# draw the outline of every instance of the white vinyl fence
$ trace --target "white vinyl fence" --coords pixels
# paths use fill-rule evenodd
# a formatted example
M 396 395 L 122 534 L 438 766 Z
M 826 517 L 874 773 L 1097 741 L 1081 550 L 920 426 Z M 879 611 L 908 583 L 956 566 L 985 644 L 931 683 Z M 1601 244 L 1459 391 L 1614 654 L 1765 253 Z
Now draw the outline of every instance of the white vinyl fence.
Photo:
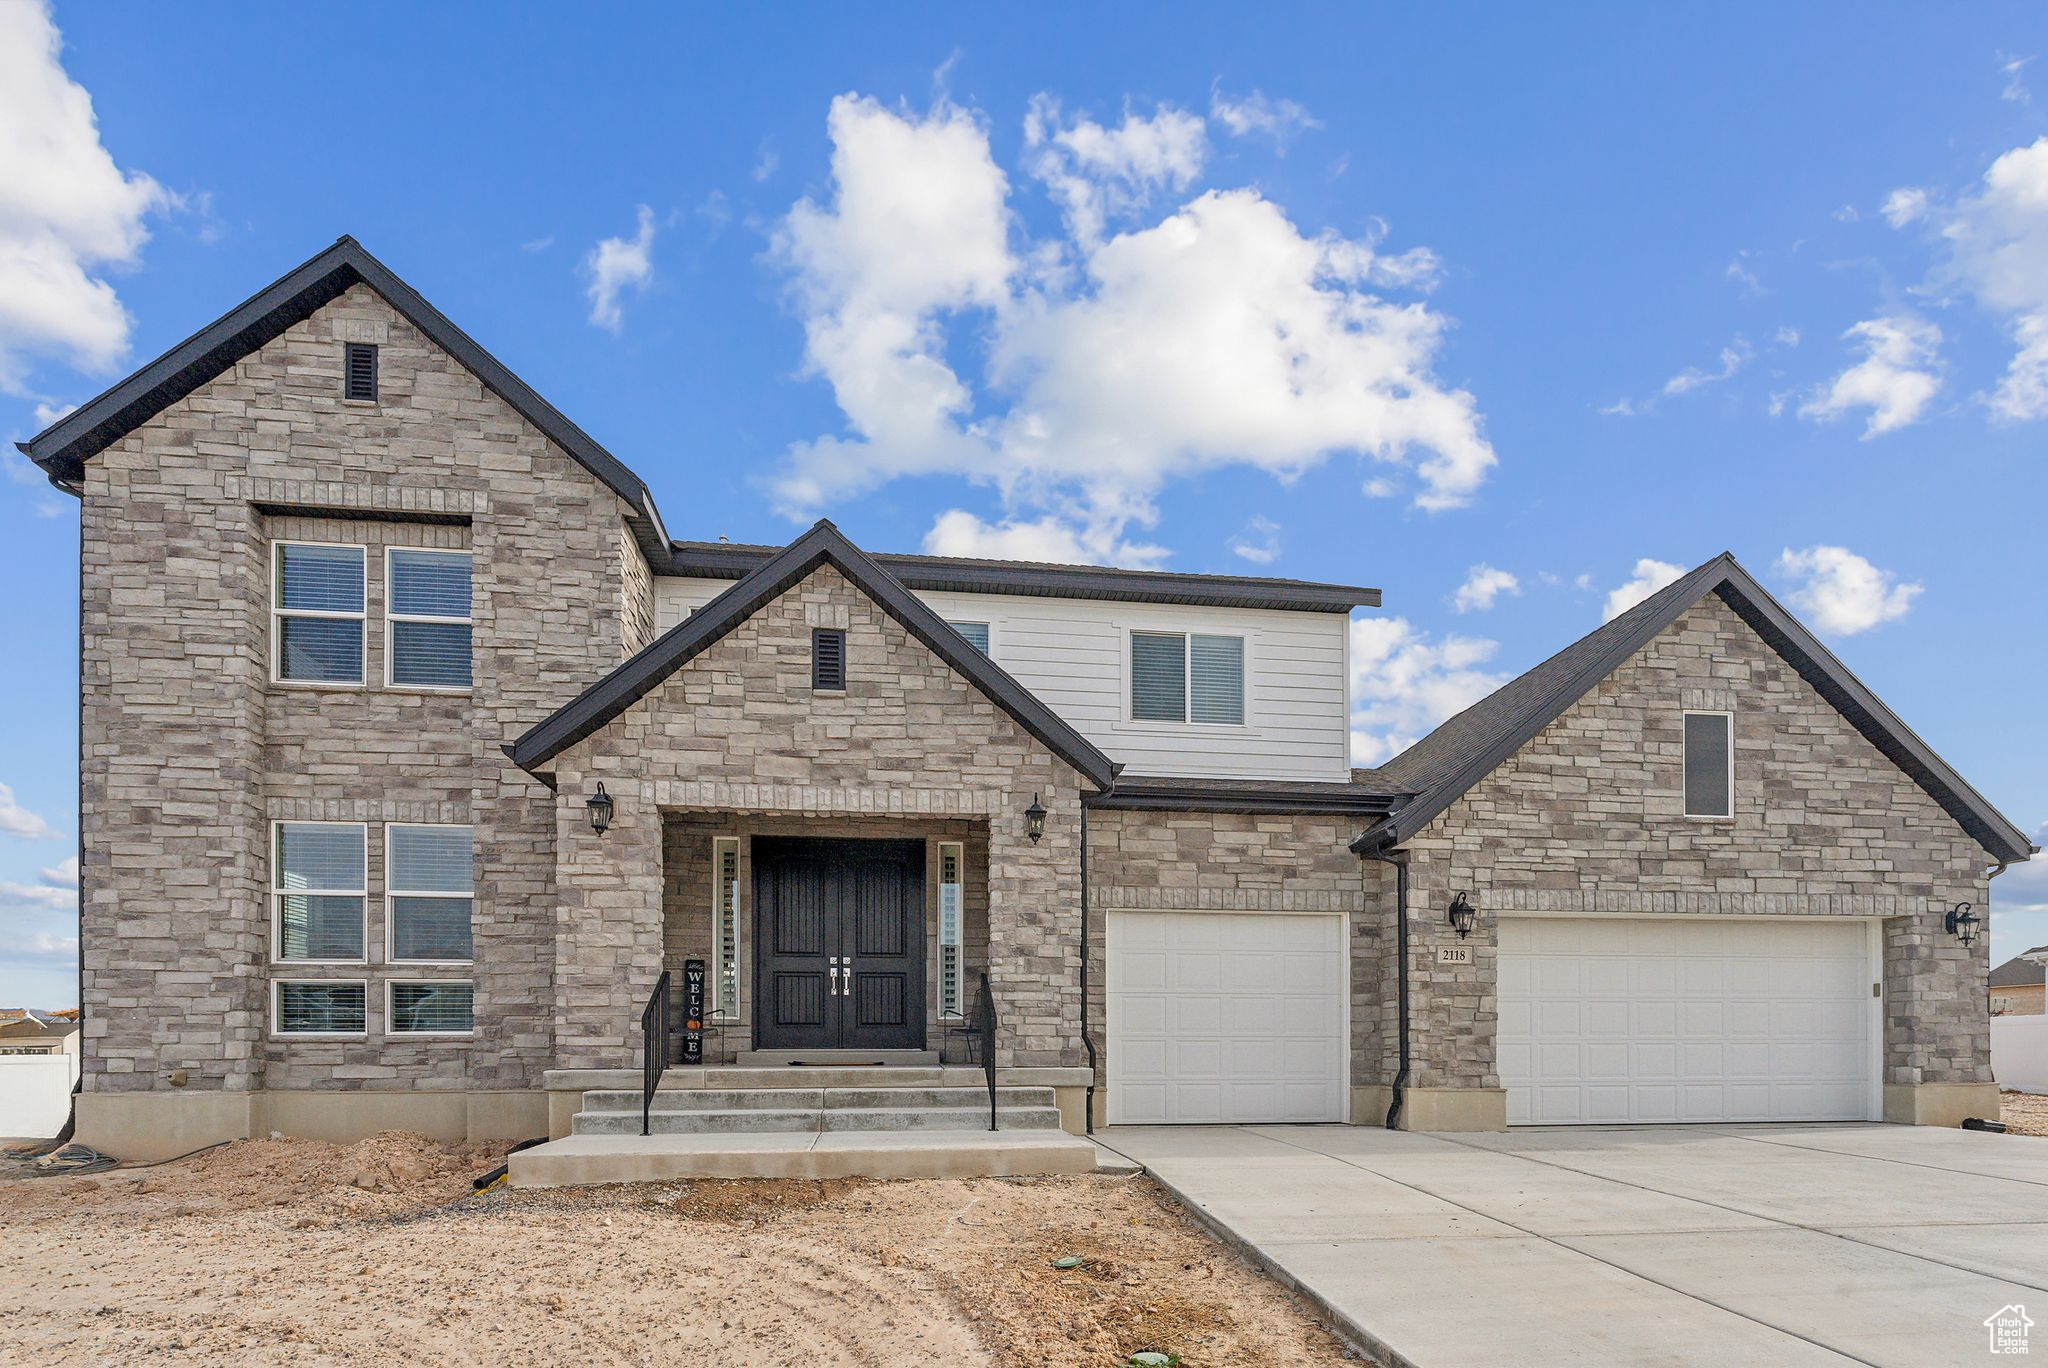
M 77 1078 L 79 1055 L 62 1053 L 51 1055 L 0 1056 L 0 1139 L 51 1139 L 59 1132 L 70 1114 L 71 1090 Z
M 1991 1050 L 1993 1073 L 2001 1088 L 2036 1094 L 2048 1094 L 2048 1015 L 2005 1015 L 1991 1018 Z

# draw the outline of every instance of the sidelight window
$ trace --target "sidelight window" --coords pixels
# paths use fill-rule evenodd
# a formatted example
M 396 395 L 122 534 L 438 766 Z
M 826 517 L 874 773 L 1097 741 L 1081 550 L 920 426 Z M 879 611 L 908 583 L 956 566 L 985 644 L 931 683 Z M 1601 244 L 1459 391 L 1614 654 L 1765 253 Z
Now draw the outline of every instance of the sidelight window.
M 713 842 L 713 877 L 712 900 L 713 954 L 710 1015 L 722 1020 L 736 1020 L 740 1014 L 740 898 L 739 841 L 735 838 L 715 838 Z
M 939 882 L 939 1004 L 941 1017 L 957 1018 L 964 1015 L 963 964 L 964 880 L 964 849 L 960 843 L 941 843 L 938 848 Z

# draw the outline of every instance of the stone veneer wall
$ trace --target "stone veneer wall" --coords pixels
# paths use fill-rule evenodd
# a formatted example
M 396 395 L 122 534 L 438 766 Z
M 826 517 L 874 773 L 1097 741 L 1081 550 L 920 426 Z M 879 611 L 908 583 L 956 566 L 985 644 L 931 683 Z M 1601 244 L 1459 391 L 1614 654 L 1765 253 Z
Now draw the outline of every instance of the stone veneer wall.
M 740 1007 L 736 1018 L 706 1020 L 703 1057 L 708 1064 L 730 1063 L 739 1052 L 753 1048 L 756 930 L 750 843 L 755 836 L 920 840 L 926 844 L 925 912 L 927 1049 L 946 1049 L 948 1028 L 964 1024 L 965 1018 L 943 1019 L 939 1016 L 937 846 L 942 842 L 960 843 L 964 868 L 962 946 L 963 1011 L 972 1012 L 974 976 L 988 967 L 987 821 L 833 817 L 799 817 L 690 811 L 666 813 L 663 835 L 663 965 L 680 981 L 686 959 L 701 958 L 712 973 L 713 839 L 728 836 L 739 840 L 741 899 Z
M 1081 778 L 830 566 L 824 566 L 749 618 L 604 727 L 555 758 L 559 909 L 556 928 L 556 1042 L 561 1067 L 613 1066 L 636 1056 L 636 1024 L 663 955 L 663 839 L 665 811 L 740 811 L 815 818 L 878 817 L 972 821 L 986 826 L 990 969 L 1003 1019 L 998 1058 L 1012 1065 L 1072 1065 L 1080 1062 L 1078 827 Z M 847 630 L 848 687 L 844 694 L 814 693 L 810 686 L 811 631 L 832 626 Z M 590 832 L 582 801 L 600 780 L 617 801 L 613 825 L 603 838 Z M 1037 794 L 1048 812 L 1043 841 L 1028 842 L 1021 813 Z
M 1411 840 L 1411 981 L 1416 1087 L 1495 1087 L 1497 919 L 1514 911 L 1884 916 L 1886 1083 L 1979 1083 L 1989 1079 L 1985 938 L 1967 949 L 1942 929 L 1940 913 L 1956 901 L 1987 902 L 1986 855 L 1947 813 L 1855 729 L 1716 595 L 1684 615 Z M 1734 712 L 1736 818 L 1730 823 L 1682 816 L 1682 712 L 1690 708 Z M 1436 946 L 1455 942 L 1443 912 L 1455 890 L 1470 889 L 1480 913 L 1471 968 L 1435 965 Z
M 87 1092 L 166 1090 L 169 1070 L 187 1070 L 190 1089 L 534 1086 L 551 1059 L 554 800 L 498 750 L 624 655 L 620 500 L 365 287 L 357 286 L 87 463 L 82 503 L 83 938 Z M 268 821 L 280 817 L 371 822 L 370 966 L 291 969 L 292 976 L 370 980 L 370 1033 L 366 1041 L 288 1041 L 269 1037 Z M 381 830 L 389 820 L 474 822 L 479 873 L 476 907 L 477 1034 L 473 1040 L 410 1041 L 382 1036 Z M 269 684 L 269 537 L 312 535 L 370 546 L 367 689 L 319 689 Z M 467 698 L 382 689 L 382 545 L 463 545 L 475 558 L 475 690 Z M 380 400 L 361 404 L 340 398 L 343 342 L 379 344 Z
M 1097 1086 L 1106 1086 L 1108 1058 L 1106 1019 L 1106 921 L 1111 910 L 1148 910 L 1341 912 L 1347 914 L 1351 944 L 1353 1084 L 1378 1083 L 1382 1006 L 1391 990 L 1389 936 L 1393 919 L 1381 906 L 1374 870 L 1347 849 L 1360 830 L 1358 818 L 1097 810 L 1089 816 L 1090 948 L 1089 1020 L 1098 1052 Z

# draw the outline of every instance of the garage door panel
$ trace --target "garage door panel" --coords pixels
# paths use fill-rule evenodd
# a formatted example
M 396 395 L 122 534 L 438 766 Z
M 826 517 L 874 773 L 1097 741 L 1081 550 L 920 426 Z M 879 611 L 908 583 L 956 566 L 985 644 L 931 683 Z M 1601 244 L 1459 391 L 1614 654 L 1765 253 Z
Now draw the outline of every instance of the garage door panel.
M 1340 1121 L 1348 1114 L 1343 1047 L 1349 986 L 1344 918 L 1340 915 L 1167 912 L 1112 912 L 1108 927 L 1109 1071 L 1111 1120 L 1123 1123 L 1185 1122 Z M 1140 964 L 1169 990 L 1147 996 L 1126 970 Z
M 1508 918 L 1500 923 L 1499 1069 L 1515 1124 L 1569 1124 L 1866 1119 L 1873 1108 L 1874 1036 L 1867 926 L 1859 921 L 1776 921 L 1758 918 Z

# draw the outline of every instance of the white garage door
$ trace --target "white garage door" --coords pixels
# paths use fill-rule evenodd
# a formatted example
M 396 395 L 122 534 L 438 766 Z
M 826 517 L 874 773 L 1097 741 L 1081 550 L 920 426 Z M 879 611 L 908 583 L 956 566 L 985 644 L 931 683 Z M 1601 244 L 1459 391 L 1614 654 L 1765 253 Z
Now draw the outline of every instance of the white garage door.
M 1499 925 L 1499 1068 L 1511 1125 L 1877 1119 L 1873 925 L 1850 920 L 1504 918 Z
M 1194 912 L 1110 912 L 1107 923 L 1107 979 L 1109 1119 L 1115 1124 L 1346 1120 L 1345 1052 L 1347 960 L 1344 916 Z

